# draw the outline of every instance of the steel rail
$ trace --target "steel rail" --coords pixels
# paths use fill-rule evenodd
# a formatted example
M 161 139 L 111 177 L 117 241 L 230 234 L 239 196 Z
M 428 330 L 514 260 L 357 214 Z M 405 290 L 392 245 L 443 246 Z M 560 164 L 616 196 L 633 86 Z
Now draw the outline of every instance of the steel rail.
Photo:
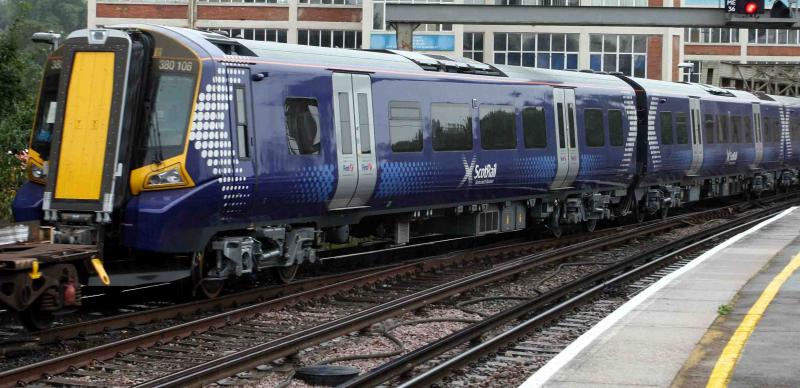
M 552 248 L 569 243 L 571 239 L 556 239 L 512 244 L 504 247 L 480 248 L 448 255 L 441 255 L 391 269 L 306 291 L 219 314 L 88 349 L 6 371 L 0 373 L 0 386 L 8 386 L 16 384 L 24 384 L 40 378 L 50 376 L 87 365 L 96 360 L 104 360 L 112 358 L 117 355 L 131 353 L 137 350 L 168 342 L 225 326 L 256 315 L 257 313 L 291 305 L 301 302 L 335 294 L 383 280 L 411 275 L 420 272 L 448 266 L 461 262 L 503 255 L 517 255 L 523 252 L 530 252 L 532 246 L 542 249 Z M 719 208 L 675 217 L 665 220 L 642 224 L 636 230 L 651 228 L 668 229 L 688 219 L 723 213 L 731 206 Z M 602 233 L 614 233 L 622 228 L 604 230 L 589 236 L 596 237 L 593 241 L 605 239 Z M 583 241 L 574 246 L 583 246 L 589 242 Z M 511 263 L 524 259 L 513 259 Z M 634 237 L 626 234 L 627 238 Z M 581 238 L 586 235 L 575 236 Z
M 403 383 L 401 387 L 429 386 L 453 371 L 512 342 L 555 319 L 614 285 L 624 283 L 662 267 L 679 256 L 693 251 L 713 241 L 737 232 L 772 217 L 786 206 L 780 205 L 760 212 L 739 218 L 647 251 L 571 282 L 564 286 L 545 293 L 449 335 L 441 339 L 410 352 L 342 384 L 337 388 L 347 388 L 361 386 L 374 386 L 401 375 L 426 362 L 454 348 L 479 338 L 486 333 L 512 321 L 531 314 L 539 313 L 532 318 L 466 351 Z M 575 295 L 566 300 L 569 295 Z
M 253 346 L 244 350 L 211 360 L 135 386 L 139 388 L 145 387 L 196 386 L 230 376 L 236 373 L 276 359 L 294 354 L 301 350 L 331 339 L 368 327 L 373 324 L 438 301 L 459 293 L 513 276 L 523 271 L 562 260 L 587 251 L 603 248 L 628 240 L 672 228 L 683 222 L 683 216 L 668 220 L 655 222 L 654 224 L 621 231 L 613 235 L 595 239 L 547 252 L 528 255 L 497 266 L 491 269 L 418 292 L 359 312 L 276 340 Z
M 94 361 L 109 359 L 119 354 L 131 353 L 141 348 L 145 348 L 221 327 L 253 316 L 261 312 L 271 310 L 330 295 L 382 281 L 449 266 L 461 262 L 494 256 L 498 248 L 483 247 L 478 249 L 468 249 L 416 260 L 381 270 L 373 271 L 361 276 L 337 279 L 337 275 L 324 281 L 320 280 L 314 289 L 304 290 L 300 286 L 300 292 L 288 295 L 284 289 L 284 294 L 279 298 L 236 309 L 200 319 L 87 349 L 51 359 L 0 372 L 0 386 L 23 385 L 35 380 L 87 365 Z M 586 234 L 565 239 L 549 239 L 524 243 L 516 243 L 508 246 L 508 255 L 532 249 L 546 249 L 587 238 Z M 194 306 L 175 306 L 171 311 L 187 309 L 191 310 Z M 68 329 L 73 333 L 82 331 L 80 326 Z M 112 316 L 109 321 L 120 323 Z M 597 239 L 597 234 L 589 235 Z M 139 318 L 146 322 L 147 317 Z M 491 250 L 491 254 L 485 252 Z

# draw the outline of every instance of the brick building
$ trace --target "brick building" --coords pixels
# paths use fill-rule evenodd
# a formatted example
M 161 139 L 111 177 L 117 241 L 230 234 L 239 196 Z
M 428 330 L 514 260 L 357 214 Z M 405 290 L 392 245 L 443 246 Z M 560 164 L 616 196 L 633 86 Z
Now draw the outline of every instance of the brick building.
M 502 26 L 430 24 L 419 26 L 414 38 L 415 50 L 468 57 L 490 63 L 562 69 L 616 71 L 631 75 L 664 80 L 680 79 L 678 64 L 687 61 L 696 63 L 691 80 L 725 86 L 742 86 L 744 81 L 753 76 L 752 66 L 742 67 L 737 64 L 788 63 L 800 53 L 800 38 L 796 30 L 755 30 L 728 28 L 657 28 L 525 26 Z M 384 14 L 386 0 L 89 0 L 89 26 L 142 21 L 161 24 L 212 30 L 225 30 L 233 37 L 332 47 L 381 49 L 395 47 L 394 32 L 387 29 Z M 572 6 L 587 5 L 673 7 L 702 5 L 703 0 L 462 0 L 467 2 L 502 5 L 539 4 Z M 403 0 L 410 2 L 449 2 L 461 0 Z

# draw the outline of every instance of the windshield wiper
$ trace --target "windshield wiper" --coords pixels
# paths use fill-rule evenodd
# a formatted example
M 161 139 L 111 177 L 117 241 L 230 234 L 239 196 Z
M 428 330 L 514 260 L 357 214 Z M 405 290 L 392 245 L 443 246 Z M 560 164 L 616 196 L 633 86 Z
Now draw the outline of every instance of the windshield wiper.
M 158 115 L 156 111 L 148 104 L 148 110 L 150 110 L 150 117 L 148 129 L 150 133 L 150 140 L 154 142 L 155 154 L 153 159 L 153 163 L 160 164 L 164 160 L 163 153 L 161 138 L 161 132 L 160 134 Z

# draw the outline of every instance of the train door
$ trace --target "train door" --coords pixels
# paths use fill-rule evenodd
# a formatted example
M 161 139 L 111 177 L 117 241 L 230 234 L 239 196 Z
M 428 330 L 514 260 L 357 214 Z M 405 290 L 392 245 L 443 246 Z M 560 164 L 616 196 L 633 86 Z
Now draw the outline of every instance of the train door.
M 758 167 L 763 159 L 763 135 L 760 105 L 759 103 L 753 103 L 752 108 L 753 136 L 755 153 L 753 167 Z
M 254 138 L 252 99 L 250 69 L 237 67 L 227 67 L 228 91 L 230 98 L 228 123 L 231 127 L 229 149 L 233 151 L 230 156 L 230 166 L 220 166 L 219 170 L 223 178 L 223 195 L 227 200 L 228 209 L 233 212 L 238 211 L 247 218 L 249 204 L 253 203 L 251 197 L 255 190 L 256 172 Z M 220 151 L 209 151 L 223 153 L 226 148 L 222 147 Z
M 689 100 L 690 104 L 690 123 L 692 139 L 692 161 L 690 169 L 687 175 L 697 175 L 698 170 L 702 167 L 703 161 L 703 146 L 701 126 L 700 99 L 692 96 Z
M 367 204 L 373 193 L 377 178 L 377 162 L 375 152 L 374 125 L 372 105 L 371 80 L 368 75 L 336 73 L 333 76 L 333 106 L 334 110 L 338 165 L 338 182 L 335 194 L 328 206 L 331 209 L 362 207 Z
M 556 128 L 555 133 L 556 137 L 557 157 L 557 169 L 555 178 L 551 186 L 552 189 L 569 188 L 574 182 L 577 176 L 579 168 L 579 154 L 576 123 L 575 93 L 573 89 L 561 89 L 557 88 L 553 90 L 553 103 Z

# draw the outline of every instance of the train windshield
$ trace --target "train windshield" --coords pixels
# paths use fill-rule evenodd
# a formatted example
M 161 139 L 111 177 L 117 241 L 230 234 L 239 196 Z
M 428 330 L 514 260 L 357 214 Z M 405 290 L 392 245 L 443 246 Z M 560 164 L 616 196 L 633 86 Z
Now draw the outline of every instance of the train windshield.
M 58 103 L 57 99 L 60 75 L 60 70 L 55 69 L 47 72 L 42 84 L 34 127 L 34 132 L 31 141 L 31 148 L 38 153 L 43 160 L 48 160 L 50 151 L 51 138 L 58 108 Z M 53 68 L 52 63 L 48 67 Z
M 159 162 L 182 153 L 188 128 L 188 122 L 192 107 L 192 100 L 195 90 L 195 77 L 189 74 L 167 73 L 160 73 L 156 82 L 156 92 L 147 135 L 145 162 Z

